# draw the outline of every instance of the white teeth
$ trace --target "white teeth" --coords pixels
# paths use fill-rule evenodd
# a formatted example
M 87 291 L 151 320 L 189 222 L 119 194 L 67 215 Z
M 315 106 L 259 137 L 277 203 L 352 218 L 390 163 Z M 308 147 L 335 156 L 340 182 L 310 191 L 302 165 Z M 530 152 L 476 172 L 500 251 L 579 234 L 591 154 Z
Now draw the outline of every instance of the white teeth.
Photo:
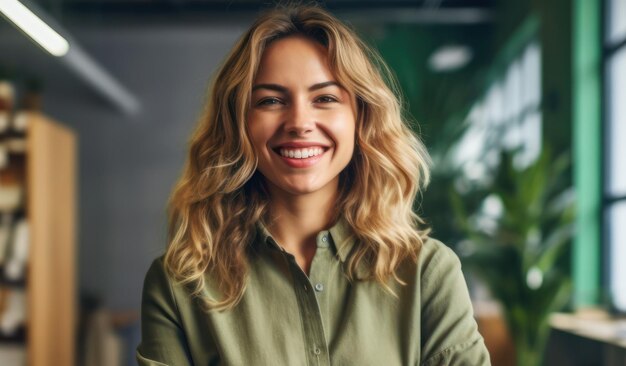
M 280 151 L 281 156 L 286 157 L 300 159 L 304 159 L 322 154 L 324 150 L 318 147 L 313 148 L 303 149 L 291 149 L 281 148 Z

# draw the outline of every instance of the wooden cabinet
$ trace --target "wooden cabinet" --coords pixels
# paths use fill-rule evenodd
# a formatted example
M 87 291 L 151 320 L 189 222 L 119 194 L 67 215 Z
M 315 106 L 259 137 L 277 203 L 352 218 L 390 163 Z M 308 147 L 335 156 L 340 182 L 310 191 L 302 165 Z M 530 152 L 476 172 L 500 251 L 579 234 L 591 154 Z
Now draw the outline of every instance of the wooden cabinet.
M 39 113 L 28 113 L 26 121 L 25 148 L 21 156 L 11 157 L 10 172 L 21 176 L 25 190 L 24 213 L 28 224 L 29 240 L 25 280 L 23 286 L 26 305 L 26 316 L 24 345 L 26 353 L 26 366 L 65 365 L 75 365 L 75 339 L 77 318 L 75 241 L 76 235 L 76 157 L 77 141 L 74 133 L 68 128 Z

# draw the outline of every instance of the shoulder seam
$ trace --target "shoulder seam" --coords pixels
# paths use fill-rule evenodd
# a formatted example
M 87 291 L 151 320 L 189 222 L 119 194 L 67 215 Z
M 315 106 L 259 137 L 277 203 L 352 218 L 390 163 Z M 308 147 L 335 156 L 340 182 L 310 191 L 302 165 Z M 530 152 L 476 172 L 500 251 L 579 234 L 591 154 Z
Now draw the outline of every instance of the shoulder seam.
M 427 268 L 421 270 L 425 271 L 422 274 L 424 277 L 429 275 L 432 271 L 436 270 L 438 264 L 447 261 L 453 262 L 455 266 L 460 265 L 460 260 L 457 254 L 448 246 L 442 242 L 436 239 L 429 238 L 429 242 L 433 245 L 437 246 L 440 249 L 428 249 L 434 252 L 427 258 L 422 257 L 420 260 L 420 265 L 424 265 L 427 264 Z M 428 260 L 428 262 L 422 262 Z

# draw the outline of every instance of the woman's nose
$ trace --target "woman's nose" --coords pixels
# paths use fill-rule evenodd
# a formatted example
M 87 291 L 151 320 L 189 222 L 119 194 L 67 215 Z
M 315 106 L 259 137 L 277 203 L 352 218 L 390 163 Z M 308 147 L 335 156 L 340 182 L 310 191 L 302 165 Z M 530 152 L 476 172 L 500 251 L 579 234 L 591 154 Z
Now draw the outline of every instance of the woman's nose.
M 313 114 L 306 102 L 294 102 L 291 106 L 284 125 L 286 132 L 292 135 L 302 135 L 313 131 L 315 127 L 315 122 Z

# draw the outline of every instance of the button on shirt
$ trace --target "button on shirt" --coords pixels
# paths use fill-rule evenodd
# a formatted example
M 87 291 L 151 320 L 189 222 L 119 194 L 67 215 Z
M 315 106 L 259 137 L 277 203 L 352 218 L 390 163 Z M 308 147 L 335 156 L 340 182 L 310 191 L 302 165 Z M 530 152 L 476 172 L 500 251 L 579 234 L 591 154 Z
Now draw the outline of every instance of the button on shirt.
M 489 356 L 477 328 L 467 290 L 456 255 L 448 247 L 433 239 L 428 239 L 421 248 L 418 264 L 407 261 L 398 268 L 397 274 L 407 284 L 403 286 L 392 280 L 388 282 L 398 297 L 388 294 L 377 282 L 357 280 L 350 282 L 345 274 L 348 257 L 356 244 L 345 223 L 341 220 L 329 230 L 320 232 L 316 238 L 317 246 L 308 277 L 301 269 L 292 255 L 282 249 L 262 226 L 258 225 L 256 238 L 249 259 L 250 264 L 247 288 L 240 302 L 231 310 L 205 313 L 182 287 L 171 281 L 164 270 L 162 256 L 154 260 L 146 276 L 142 298 L 142 340 L 136 354 L 139 366 L 154 365 L 186 366 L 191 365 L 284 365 L 294 366 L 347 365 L 419 365 L 430 366 L 453 365 L 490 365 Z M 207 278 L 206 291 L 216 298 L 220 297 L 211 286 L 211 279 Z M 363 278 L 366 271 L 362 265 L 357 271 L 357 278 Z

